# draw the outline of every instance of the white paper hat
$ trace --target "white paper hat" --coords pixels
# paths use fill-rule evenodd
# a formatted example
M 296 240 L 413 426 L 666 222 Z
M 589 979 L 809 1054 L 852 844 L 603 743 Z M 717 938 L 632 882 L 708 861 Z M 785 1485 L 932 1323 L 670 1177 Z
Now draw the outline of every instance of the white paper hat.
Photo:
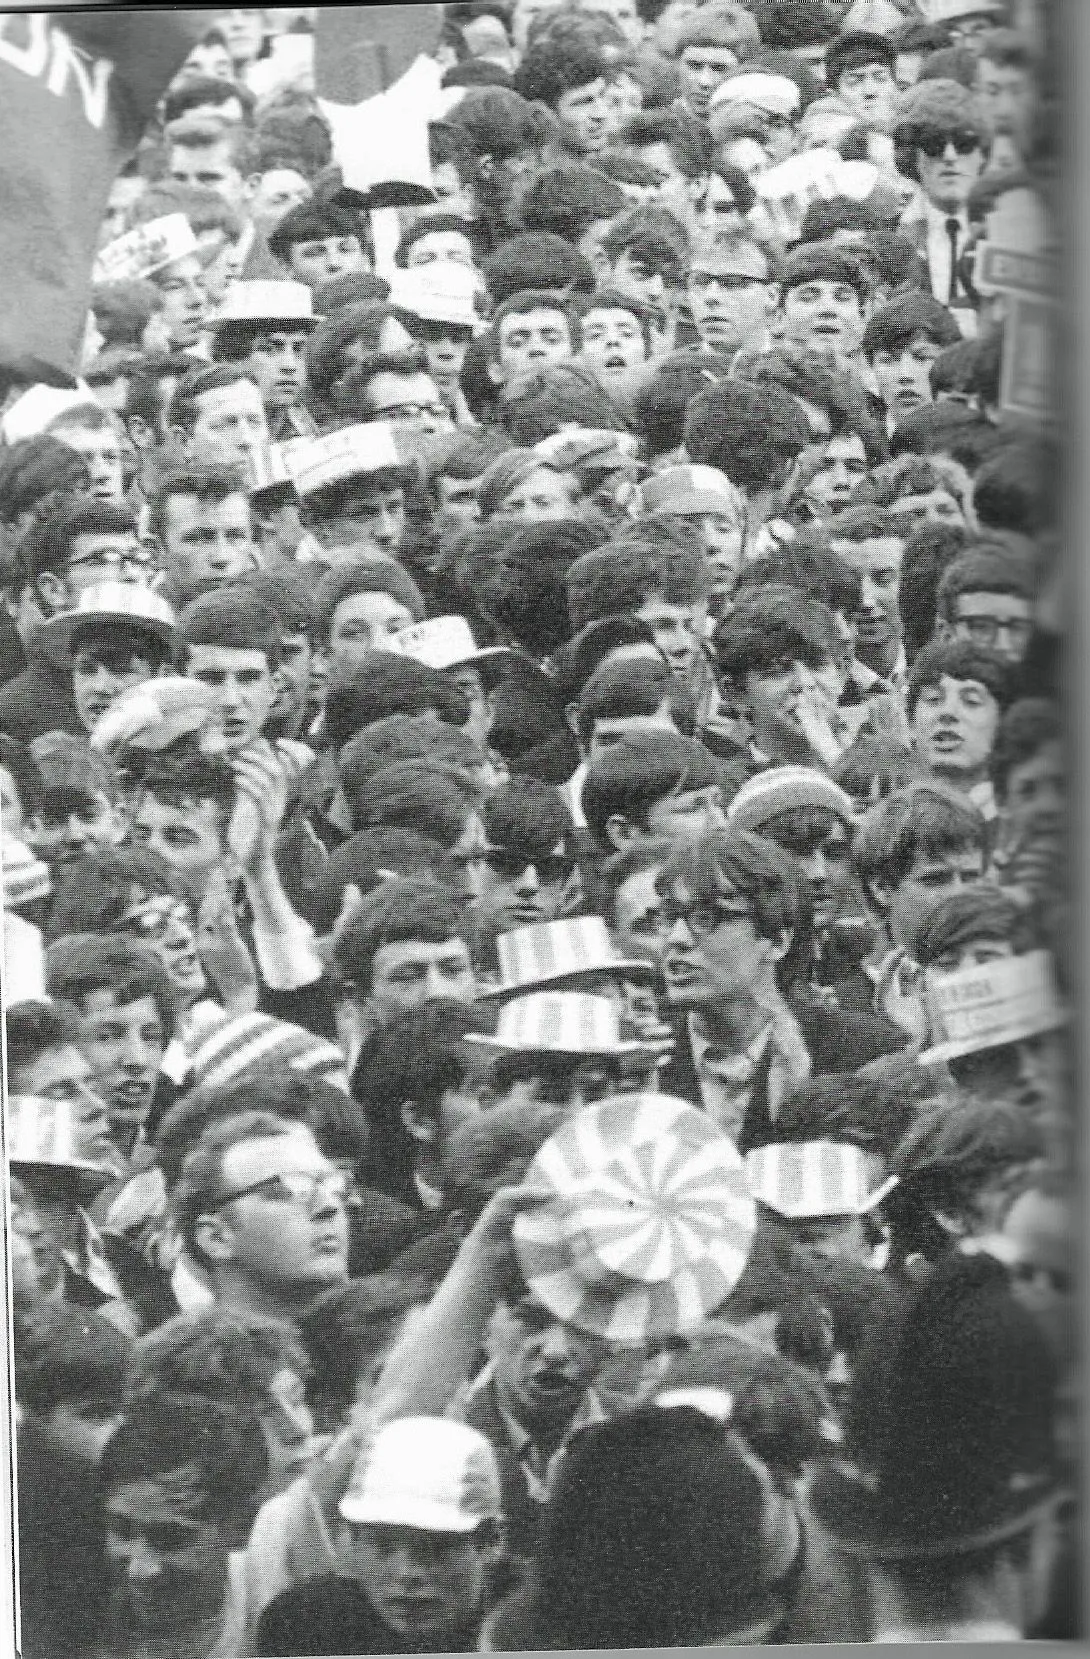
M 728 76 L 715 91 L 709 103 L 710 110 L 733 104 L 748 104 L 772 114 L 792 116 L 798 113 L 802 101 L 798 84 L 791 78 L 756 67 Z
M 924 998 L 930 1021 L 933 1043 L 918 1057 L 923 1064 L 940 1062 L 1012 1043 L 1059 1028 L 1068 1018 L 1058 996 L 1050 952 L 1038 950 L 949 974 L 938 974 L 930 968 L 925 977 Z
M 215 329 L 233 322 L 280 321 L 316 327 L 317 321 L 314 315 L 312 289 L 307 285 L 287 279 L 237 281 L 229 288 L 215 318 Z
M 521 1271 L 529 1292 L 560 1320 L 622 1346 L 644 1346 L 649 1340 L 692 1332 L 727 1298 L 746 1266 L 756 1227 L 756 1210 L 738 1151 L 705 1113 L 670 1095 L 638 1094 L 607 1099 L 570 1119 L 536 1154 L 524 1183 L 552 1194 L 548 1200 L 517 1216 L 512 1232 Z
M 413 624 L 384 642 L 384 648 L 409 657 L 439 670 L 486 661 L 497 663 L 512 655 L 508 647 L 478 647 L 468 622 L 461 615 L 448 615 Z
M 6 443 L 10 445 L 24 439 L 40 435 L 57 419 L 75 409 L 91 407 L 102 409 L 102 405 L 85 383 L 79 381 L 75 390 L 39 383 L 30 387 L 9 407 L 0 420 L 0 430 Z
M 48 619 L 41 627 L 37 636 L 44 654 L 56 667 L 70 666 L 73 636 L 80 627 L 92 622 L 126 622 L 153 635 L 173 648 L 180 645 L 182 637 L 177 627 L 173 609 L 162 596 L 143 584 L 108 581 L 96 585 L 84 591 L 73 609 Z
M 197 238 L 185 213 L 176 212 L 135 227 L 107 244 L 97 255 L 92 270 L 92 279 L 95 283 L 142 280 L 156 271 L 197 251 Z
M 75 1104 L 70 1101 L 58 1101 L 30 1095 L 9 1094 L 5 1101 L 6 1145 L 8 1161 L 12 1164 L 32 1164 L 64 1167 L 104 1175 L 111 1173 L 107 1162 L 96 1162 L 86 1151 Z
M 385 469 L 406 467 L 406 459 L 399 450 L 391 423 L 381 421 L 354 424 L 317 437 L 307 437 L 291 440 L 282 445 L 283 459 L 299 494 L 303 496 L 354 477 L 362 477 Z
M 573 1055 L 603 1055 L 659 1052 L 657 1045 L 623 1037 L 616 1007 L 609 999 L 575 992 L 541 992 L 514 999 L 501 1008 L 495 1034 L 467 1033 L 464 1041 L 506 1052 L 534 1052 Z
M 892 1188 L 892 1181 L 870 1192 L 866 1154 L 857 1145 L 820 1139 L 812 1142 L 771 1144 L 752 1151 L 745 1156 L 746 1173 L 753 1196 L 788 1219 L 861 1214 L 871 1208 Z
M 482 994 L 492 997 L 524 991 L 558 980 L 581 975 L 613 972 L 639 975 L 644 979 L 654 971 L 647 961 L 623 958 L 616 951 L 603 919 L 599 916 L 585 916 L 563 920 L 529 925 L 499 936 L 496 942 L 501 979 L 498 985 L 487 990 Z
M 471 1533 L 486 1520 L 498 1520 L 502 1513 L 501 1485 L 495 1454 L 488 1440 L 476 1429 L 448 1418 L 404 1417 L 385 1424 L 360 1454 L 339 1507 L 341 1515 L 352 1523 L 408 1527 L 427 1532 Z
M 390 303 L 420 318 L 470 327 L 479 335 L 489 327 L 477 307 L 477 296 L 483 293 L 484 285 L 480 273 L 469 267 L 452 261 L 437 261 L 420 267 L 396 268 L 389 273 Z

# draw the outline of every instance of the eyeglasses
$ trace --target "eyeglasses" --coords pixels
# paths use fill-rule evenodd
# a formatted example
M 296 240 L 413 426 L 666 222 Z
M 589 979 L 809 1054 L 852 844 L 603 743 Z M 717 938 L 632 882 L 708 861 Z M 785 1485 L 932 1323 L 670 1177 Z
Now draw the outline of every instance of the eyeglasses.
M 157 567 L 157 560 L 145 547 L 141 546 L 128 551 L 112 550 L 95 551 L 85 557 L 69 559 L 69 568 L 84 568 L 110 570 L 131 569 L 152 570 Z
M 752 921 L 752 913 L 749 908 L 743 905 L 726 901 L 684 905 L 665 895 L 661 901 L 659 924 L 660 931 L 666 932 L 680 921 L 685 921 L 694 937 L 706 936 L 731 920 Z
M 714 285 L 722 289 L 732 291 L 742 290 L 752 287 L 765 285 L 767 279 L 730 272 L 711 272 L 697 269 L 690 271 L 688 280 L 691 287 L 699 291 L 706 290 Z
M 375 418 L 393 421 L 413 419 L 425 416 L 437 419 L 446 418 L 449 414 L 443 402 L 404 402 L 375 411 Z
M 340 1168 L 319 1173 L 297 1172 L 283 1172 L 222 1195 L 217 1202 L 217 1208 L 246 1196 L 260 1196 L 269 1202 L 313 1208 L 317 1201 L 342 1207 L 347 1201 L 351 1185 L 350 1177 Z
M 488 846 L 483 851 L 483 858 L 491 870 L 505 879 L 515 879 L 532 866 L 541 882 L 549 884 L 562 880 L 571 872 L 572 863 L 565 854 L 550 853 L 536 854 L 529 850 L 499 846 Z
M 188 905 L 183 901 L 164 896 L 151 899 L 122 916 L 119 926 L 125 932 L 137 938 L 159 941 L 164 937 L 173 922 L 192 927 L 192 916 Z
M 985 647 L 993 647 L 1002 635 L 1012 644 L 1024 645 L 1031 636 L 1033 625 L 1029 618 L 998 619 L 990 617 L 978 616 L 958 619 L 959 626 L 973 643 Z
M 914 141 L 915 147 L 930 159 L 937 159 L 943 155 L 948 144 L 952 144 L 958 155 L 967 155 L 980 148 L 981 144 L 980 136 L 976 132 L 969 129 L 949 129 L 937 127 L 925 127 L 917 130 Z

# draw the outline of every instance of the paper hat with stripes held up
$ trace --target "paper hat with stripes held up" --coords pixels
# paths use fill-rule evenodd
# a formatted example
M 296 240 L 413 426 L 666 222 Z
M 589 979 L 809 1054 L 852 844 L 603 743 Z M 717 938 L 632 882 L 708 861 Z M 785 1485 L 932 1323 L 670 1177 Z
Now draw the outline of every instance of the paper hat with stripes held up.
M 495 1034 L 467 1033 L 464 1041 L 506 1052 L 536 1052 L 572 1055 L 603 1055 L 659 1052 L 659 1046 L 622 1036 L 620 1019 L 613 1003 L 606 998 L 571 992 L 540 992 L 513 999 L 501 1008 Z
M 800 1143 L 774 1143 L 749 1152 L 745 1159 L 746 1174 L 753 1196 L 787 1219 L 797 1219 L 862 1214 L 875 1206 L 895 1184 L 895 1177 L 870 1192 L 867 1155 L 855 1145 L 827 1140 Z
M 530 925 L 499 936 L 496 942 L 501 982 L 481 993 L 488 997 L 506 996 L 570 977 L 613 972 L 646 978 L 655 971 L 647 961 L 623 958 L 615 950 L 604 920 L 596 915 Z
M 739 1153 L 705 1113 L 674 1097 L 647 1093 L 610 1098 L 574 1116 L 538 1150 L 524 1183 L 551 1196 L 516 1219 L 512 1232 L 521 1271 L 529 1292 L 561 1321 L 622 1346 L 641 1346 L 653 1339 L 694 1331 L 727 1298 L 746 1266 L 756 1228 L 756 1210 Z

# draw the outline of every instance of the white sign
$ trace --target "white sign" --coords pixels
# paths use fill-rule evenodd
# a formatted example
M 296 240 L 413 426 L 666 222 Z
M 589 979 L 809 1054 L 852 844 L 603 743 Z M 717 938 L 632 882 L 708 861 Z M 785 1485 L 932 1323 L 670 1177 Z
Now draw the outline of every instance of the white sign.
M 1064 1018 L 1055 987 L 1050 953 L 1040 950 L 948 974 L 928 970 L 925 998 L 931 1017 L 935 1046 L 950 1056 L 1014 1042 L 1057 1027 Z
M 97 256 L 92 271 L 92 280 L 96 283 L 141 280 L 162 267 L 195 252 L 197 239 L 184 212 L 166 215 L 134 228 L 106 245 Z

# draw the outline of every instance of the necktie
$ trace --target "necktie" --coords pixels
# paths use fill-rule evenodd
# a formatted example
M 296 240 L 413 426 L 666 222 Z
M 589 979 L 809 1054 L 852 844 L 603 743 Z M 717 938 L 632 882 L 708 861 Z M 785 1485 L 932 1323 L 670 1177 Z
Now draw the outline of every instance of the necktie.
M 960 229 L 959 222 L 956 217 L 950 216 L 945 222 L 947 232 L 950 243 L 951 260 L 948 303 L 953 304 L 958 299 L 958 272 L 957 268 L 958 254 L 958 241 Z

